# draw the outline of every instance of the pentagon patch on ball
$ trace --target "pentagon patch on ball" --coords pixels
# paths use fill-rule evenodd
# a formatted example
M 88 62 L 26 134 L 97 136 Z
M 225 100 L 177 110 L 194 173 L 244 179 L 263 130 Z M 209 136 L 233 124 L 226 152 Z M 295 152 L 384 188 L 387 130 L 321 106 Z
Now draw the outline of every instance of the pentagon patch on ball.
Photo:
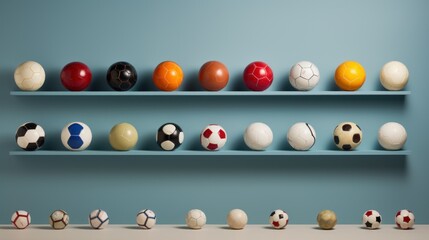
M 181 128 L 177 124 L 173 123 L 166 123 L 159 128 L 156 137 L 157 144 L 164 150 L 169 151 L 171 151 L 176 149 L 183 143 L 184 139 L 184 133 Z
M 34 151 L 42 147 L 44 143 L 45 139 L 45 134 L 44 130 L 41 126 L 36 123 L 31 122 L 27 122 L 19 127 L 16 132 L 16 142 L 18 146 L 24 150 L 29 151 Z
M 136 222 L 139 227 L 145 229 L 150 229 L 154 227 L 156 223 L 156 215 L 152 210 L 146 209 L 144 209 L 139 212 L 138 213 L 136 217 Z

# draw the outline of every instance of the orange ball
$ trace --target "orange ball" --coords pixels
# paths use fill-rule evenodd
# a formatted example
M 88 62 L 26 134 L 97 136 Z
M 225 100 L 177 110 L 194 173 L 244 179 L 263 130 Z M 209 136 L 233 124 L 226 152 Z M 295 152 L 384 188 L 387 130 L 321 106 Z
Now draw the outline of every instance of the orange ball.
M 364 84 L 366 77 L 365 69 L 364 68 L 360 63 L 353 61 L 346 61 L 339 65 L 336 70 L 335 74 L 335 78 L 336 84 L 340 89 L 348 91 L 353 91 L 357 90 Z
M 153 81 L 156 87 L 161 90 L 164 91 L 173 91 L 179 88 L 183 80 L 183 72 L 180 66 L 176 63 L 172 61 L 165 61 L 161 63 L 160 63 L 155 69 L 153 73 Z
M 229 72 L 227 68 L 223 63 L 216 61 L 209 61 L 202 65 L 199 72 L 199 81 L 202 87 L 207 90 L 210 91 L 218 91 L 224 88 L 227 84 L 229 80 Z

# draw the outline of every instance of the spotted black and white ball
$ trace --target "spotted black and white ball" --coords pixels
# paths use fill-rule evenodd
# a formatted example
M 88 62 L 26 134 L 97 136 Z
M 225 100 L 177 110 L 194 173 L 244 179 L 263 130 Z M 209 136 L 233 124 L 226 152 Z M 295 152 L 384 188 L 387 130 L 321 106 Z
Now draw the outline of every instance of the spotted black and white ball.
M 289 217 L 287 213 L 284 211 L 280 209 L 277 209 L 270 214 L 269 218 L 269 222 L 273 227 L 277 229 L 281 229 L 286 227 L 289 221 Z
M 334 141 L 337 147 L 342 150 L 352 150 L 359 146 L 362 141 L 362 133 L 361 129 L 356 123 L 350 122 L 343 122 L 336 126 L 335 130 L 334 131 Z
M 136 217 L 136 222 L 139 227 L 145 229 L 150 229 L 154 227 L 156 223 L 156 215 L 152 210 L 148 209 L 144 209 L 140 211 L 139 211 Z
M 371 229 L 376 229 L 380 228 L 381 222 L 382 222 L 382 218 L 379 212 L 375 210 L 367 210 L 363 215 L 362 222 L 365 226 L 366 228 Z
M 87 124 L 80 122 L 74 122 L 67 124 L 63 129 L 61 135 L 61 139 L 64 146 L 69 150 L 76 151 L 85 150 L 90 144 L 92 140 L 92 134 L 91 130 Z
M 156 137 L 157 144 L 164 150 L 169 151 L 171 151 L 176 149 L 183 143 L 184 139 L 184 133 L 181 128 L 181 127 L 174 123 L 166 123 L 159 128 Z
M 31 122 L 27 122 L 19 127 L 16 132 L 16 141 L 18 146 L 23 149 L 27 151 L 34 151 L 42 147 L 44 143 L 45 139 L 45 134 L 44 130 L 41 126 L 36 123 Z
M 314 129 L 310 124 L 303 122 L 298 122 L 291 126 L 288 131 L 287 135 L 287 139 L 289 143 L 293 149 L 298 150 L 304 151 L 308 150 L 315 144 L 316 140 L 316 133 Z

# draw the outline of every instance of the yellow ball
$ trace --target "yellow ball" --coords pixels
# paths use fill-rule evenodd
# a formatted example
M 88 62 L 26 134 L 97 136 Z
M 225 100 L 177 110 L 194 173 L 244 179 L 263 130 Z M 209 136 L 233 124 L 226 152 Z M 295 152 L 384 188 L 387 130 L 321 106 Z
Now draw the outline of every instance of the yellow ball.
M 321 229 L 329 230 L 334 228 L 337 222 L 336 213 L 331 210 L 324 210 L 318 213 L 317 220 L 318 224 Z
M 138 135 L 137 131 L 135 127 L 128 123 L 122 123 L 115 125 L 111 130 L 109 136 L 109 141 L 111 145 L 115 150 L 119 150 L 124 151 L 132 149 L 136 144 L 138 140 Z
M 335 80 L 336 84 L 340 89 L 348 91 L 353 91 L 357 90 L 364 84 L 366 77 L 365 69 L 364 68 L 360 63 L 352 61 L 346 61 L 339 65 L 336 70 L 335 75 Z

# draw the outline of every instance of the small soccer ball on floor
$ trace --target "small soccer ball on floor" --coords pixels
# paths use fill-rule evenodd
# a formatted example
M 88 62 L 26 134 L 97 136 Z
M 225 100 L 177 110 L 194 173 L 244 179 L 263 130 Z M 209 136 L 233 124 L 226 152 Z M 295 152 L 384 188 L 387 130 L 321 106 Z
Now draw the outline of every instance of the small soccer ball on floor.
M 113 126 L 109 134 L 109 142 L 113 149 L 120 151 L 126 151 L 131 149 L 137 144 L 138 138 L 138 133 L 135 127 L 132 125 L 128 123 L 120 123 Z
M 402 63 L 398 61 L 392 61 L 387 63 L 382 67 L 382 68 L 380 72 L 380 81 L 383 87 L 387 89 L 387 90 L 396 91 L 401 90 L 405 87 L 408 82 L 409 76 L 409 72 L 407 67 Z
M 224 128 L 221 126 L 217 124 L 210 124 L 202 130 L 200 137 L 200 141 L 203 148 L 210 151 L 216 151 L 221 149 L 225 144 L 227 140 L 227 134 Z
M 292 86 L 297 90 L 303 91 L 307 91 L 311 90 L 318 84 L 320 77 L 319 69 L 318 69 L 316 65 L 311 62 L 307 61 L 301 61 L 292 66 L 289 73 L 289 80 Z
M 87 124 L 80 122 L 73 122 L 68 124 L 63 128 L 63 129 L 61 133 L 61 139 L 63 144 L 68 150 L 77 151 L 85 150 L 90 144 L 92 140 L 92 134 L 91 130 Z
M 289 218 L 288 214 L 284 211 L 280 209 L 277 209 L 270 214 L 269 219 L 269 223 L 276 229 L 282 229 L 286 227 L 289 221 Z
M 164 124 L 159 128 L 157 133 L 156 138 L 157 143 L 163 150 L 170 151 L 177 149 L 183 143 L 184 139 L 184 133 L 180 126 L 174 123 L 168 123 Z
M 272 70 L 269 65 L 263 62 L 259 61 L 255 61 L 255 62 L 250 63 L 245 69 L 243 73 L 243 79 L 245 84 L 247 88 L 253 91 L 263 91 L 270 87 L 273 81 L 274 76 Z
M 194 229 L 200 229 L 205 225 L 207 220 L 206 216 L 204 212 L 198 209 L 193 209 L 189 211 L 186 216 L 186 223 L 189 228 Z
M 362 141 L 362 137 L 363 137 L 361 128 L 355 123 L 351 122 L 345 122 L 338 124 L 335 129 L 333 134 L 334 138 L 334 142 L 339 149 L 348 151 L 354 149 L 359 146 Z
M 155 85 L 159 90 L 166 91 L 173 91 L 179 88 L 182 83 L 184 75 L 182 70 L 180 66 L 176 63 L 172 61 L 165 61 L 161 63 L 155 68 L 155 69 L 153 73 L 153 81 Z
M 92 211 L 89 216 L 89 222 L 90 226 L 94 229 L 102 229 L 106 227 L 109 223 L 109 219 L 108 215 L 105 211 L 100 209 L 95 209 L 97 210 Z
M 305 151 L 310 149 L 315 144 L 316 140 L 316 133 L 314 129 L 310 124 L 303 122 L 298 122 L 291 126 L 288 131 L 287 135 L 287 139 L 291 147 L 296 150 L 300 150 Z
M 243 229 L 246 225 L 248 221 L 248 219 L 247 215 L 244 210 L 238 209 L 234 209 L 230 211 L 227 216 L 227 223 L 231 229 L 235 229 L 238 230 Z
M 56 210 L 50 215 L 49 220 L 49 222 L 52 228 L 55 229 L 60 230 L 66 228 L 69 223 L 69 217 L 68 213 L 63 210 Z
M 143 229 L 150 229 L 154 227 L 156 223 L 156 215 L 152 210 L 148 209 L 144 209 L 140 211 L 139 211 L 136 217 L 136 222 L 139 227 Z
M 399 211 L 398 211 L 395 217 L 395 222 L 398 228 L 403 229 L 412 229 L 414 225 L 415 221 L 415 216 L 413 212 L 409 210 L 404 209 Z
M 117 91 L 127 91 L 133 87 L 136 84 L 137 80 L 137 72 L 133 65 L 127 62 L 121 61 L 122 62 L 117 62 L 111 65 L 108 70 L 106 78 L 108 83 L 111 88 Z
M 15 136 L 17 145 L 24 150 L 29 151 L 34 151 L 42 147 L 45 141 L 45 132 L 43 128 L 39 125 L 36 123 L 31 122 L 27 122 L 20 126 L 17 130 Z
M 18 229 L 24 229 L 28 227 L 31 223 L 31 218 L 30 214 L 26 211 L 22 210 L 18 210 L 12 214 L 11 221 L 13 226 Z
M 382 218 L 379 212 L 375 210 L 367 210 L 363 215 L 362 222 L 365 226 L 367 228 L 372 229 L 376 229 L 380 228 L 381 222 L 382 222 Z
M 330 230 L 334 228 L 337 222 L 337 218 L 335 212 L 331 210 L 324 210 L 320 212 L 319 213 L 317 217 L 317 221 L 320 228 L 326 230 Z
M 353 91 L 357 90 L 364 84 L 366 77 L 366 73 L 364 68 L 360 63 L 353 61 L 348 61 L 344 62 L 338 66 L 335 72 L 335 81 L 337 86 L 341 89 L 347 91 Z
M 34 61 L 27 61 L 23 63 L 22 63 L 15 69 L 14 76 L 15 82 L 19 89 L 26 91 L 35 91 L 41 88 L 43 85 L 45 81 L 45 72 L 42 66 L 38 63 Z
M 259 151 L 264 150 L 270 146 L 273 140 L 273 133 L 271 129 L 267 124 L 259 122 L 255 122 L 255 123 L 250 124 L 246 129 L 243 136 L 245 144 L 250 148 L 250 149 Z
M 407 139 L 407 132 L 405 128 L 399 123 L 395 122 L 390 122 L 383 124 L 380 128 L 378 134 L 378 141 L 379 143 L 384 149 L 389 150 L 398 150 L 402 149 Z

